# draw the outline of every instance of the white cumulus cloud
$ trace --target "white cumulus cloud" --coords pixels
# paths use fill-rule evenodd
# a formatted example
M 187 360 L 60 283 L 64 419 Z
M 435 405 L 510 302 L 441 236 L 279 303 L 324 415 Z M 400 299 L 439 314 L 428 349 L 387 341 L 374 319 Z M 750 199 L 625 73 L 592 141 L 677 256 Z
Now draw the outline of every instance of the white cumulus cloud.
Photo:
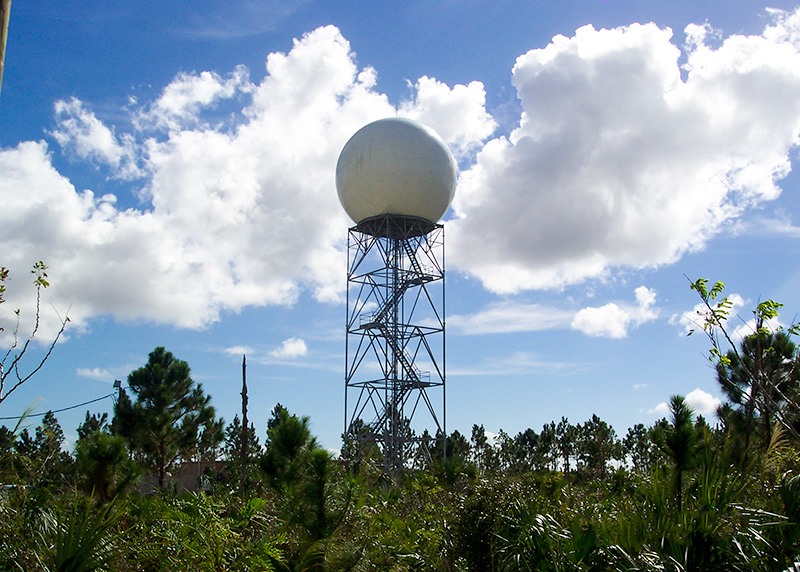
M 283 341 L 280 347 L 270 353 L 271 356 L 283 359 L 290 359 L 304 356 L 308 353 L 308 349 L 306 343 L 303 339 L 293 337 Z
M 654 306 L 656 298 L 655 292 L 642 285 L 635 290 L 636 304 L 609 303 L 599 307 L 588 307 L 576 312 L 570 326 L 590 336 L 616 338 L 623 338 L 627 336 L 629 328 L 641 325 L 658 317 L 658 310 Z
M 693 408 L 697 414 L 708 415 L 713 414 L 721 403 L 720 399 L 719 399 L 706 392 L 698 388 L 686 395 L 685 399 L 687 404 Z
M 221 101 L 232 97 L 239 92 L 249 92 L 252 88 L 249 79 L 249 71 L 243 66 L 237 66 L 227 79 L 223 78 L 216 73 L 205 71 L 198 73 L 181 72 L 165 87 L 160 96 L 153 104 L 142 109 L 134 119 L 140 128 L 151 126 L 169 129 L 177 129 L 194 127 L 201 121 L 200 113 L 203 109 L 212 107 Z
M 685 402 L 693 409 L 696 414 L 707 416 L 715 414 L 717 408 L 721 403 L 720 399 L 703 390 L 697 388 L 685 396 Z M 670 412 L 668 402 L 662 402 L 647 412 L 649 413 L 656 413 L 663 416 L 669 416 Z
M 456 85 L 452 89 L 443 83 L 425 76 L 419 79 L 414 86 L 415 99 L 403 105 L 401 109 L 404 116 L 430 126 L 441 136 L 450 143 L 457 155 L 464 155 L 482 146 L 483 141 L 492 134 L 497 124 L 485 108 L 486 98 L 483 84 L 475 81 L 467 85 Z
M 45 142 L 23 142 L 13 148 L 0 149 L 0 198 L 0 240 L 6 248 L 3 264 L 13 270 L 7 296 L 8 308 L 29 307 L 33 288 L 19 284 L 33 262 L 46 256 L 52 284 L 45 307 L 70 308 L 71 328 L 84 327 L 91 316 L 110 315 L 123 319 L 140 319 L 198 329 L 218 320 L 222 313 L 253 305 L 292 304 L 303 289 L 322 302 L 341 302 L 344 287 L 340 280 L 348 220 L 337 200 L 334 180 L 336 160 L 346 140 L 367 122 L 396 115 L 396 108 L 376 88 L 376 70 L 358 66 L 349 43 L 336 28 L 328 25 L 296 39 L 289 52 L 268 54 L 265 77 L 255 82 L 241 66 L 226 75 L 206 71 L 179 73 L 154 102 L 132 102 L 128 118 L 116 126 L 106 125 L 78 98 L 57 103 L 53 136 L 69 157 L 91 161 L 108 169 L 109 177 L 139 176 L 135 191 L 142 204 L 134 208 L 119 208 L 117 197 L 79 188 L 53 166 L 52 151 Z M 423 116 L 447 131 L 446 137 L 455 150 L 472 148 L 494 128 L 483 107 L 483 88 L 478 84 L 451 87 L 423 78 L 413 102 L 403 106 L 402 114 Z M 460 125 L 442 112 L 452 108 L 471 117 Z M 59 324 L 55 317 L 43 323 L 42 336 Z M 13 325 L 11 312 L 0 316 L 0 326 Z
M 114 168 L 116 176 L 123 178 L 132 178 L 141 174 L 135 163 L 135 151 L 133 138 L 129 135 L 124 135 L 121 139 L 117 137 L 113 130 L 104 124 L 75 97 L 67 101 L 59 100 L 54 104 L 57 127 L 50 133 L 60 145 L 73 151 L 77 157 L 108 165 Z
M 576 283 L 621 267 L 645 268 L 672 263 L 688 251 L 702 248 L 708 239 L 738 217 L 745 208 L 776 197 L 780 191 L 776 184 L 790 170 L 790 154 L 800 138 L 800 41 L 800 17 L 775 10 L 775 22 L 760 36 L 733 35 L 709 47 L 707 27 L 689 26 L 684 80 L 681 74 L 681 49 L 674 44 L 671 30 L 647 24 L 600 30 L 585 25 L 571 37 L 556 36 L 549 45 L 518 57 L 512 76 L 523 110 L 518 127 L 509 136 L 492 139 L 481 150 L 473 167 L 462 173 L 454 205 L 457 218 L 448 225 L 449 262 L 479 278 L 492 292 L 504 293 Z M 611 306 L 604 313 L 622 315 Z

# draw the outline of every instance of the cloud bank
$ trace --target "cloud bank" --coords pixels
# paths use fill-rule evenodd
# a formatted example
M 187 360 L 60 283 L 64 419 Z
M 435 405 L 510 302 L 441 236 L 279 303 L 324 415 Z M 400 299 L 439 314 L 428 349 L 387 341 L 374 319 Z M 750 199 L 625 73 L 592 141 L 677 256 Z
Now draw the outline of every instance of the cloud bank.
M 122 134 L 96 117 L 86 104 L 75 98 L 55 103 L 56 128 L 50 133 L 68 157 L 106 169 L 109 177 L 131 182 L 143 204 L 138 208 L 117 208 L 117 196 L 78 189 L 53 166 L 53 151 L 45 141 L 28 141 L 0 152 L 0 193 L 4 206 L 0 215 L 0 240 L 6 247 L 2 263 L 23 279 L 31 263 L 41 258 L 50 266 L 52 282 L 48 302 L 70 310 L 74 328 L 97 314 L 145 320 L 198 329 L 246 306 L 293 303 L 304 290 L 322 302 L 338 302 L 343 292 L 344 243 L 349 222 L 338 202 L 334 180 L 336 158 L 347 139 L 365 123 L 397 113 L 387 97 L 375 89 L 376 71 L 358 66 L 349 44 L 335 27 L 322 27 L 295 41 L 291 51 L 267 56 L 265 78 L 253 84 L 246 69 L 238 67 L 226 77 L 210 72 L 180 73 L 162 92 L 157 100 L 139 105 L 131 111 L 132 132 Z M 484 90 L 478 82 L 452 88 L 424 77 L 402 113 L 420 118 L 447 137 L 456 149 L 473 150 L 495 127 L 484 107 Z M 8 286 L 8 307 L 25 307 L 32 297 L 31 287 L 22 280 Z M 0 317 L 0 326 L 9 326 L 10 311 Z
M 775 21 L 761 36 L 730 36 L 715 49 L 706 44 L 711 28 L 693 25 L 687 26 L 686 65 L 679 66 L 681 51 L 672 41 L 672 31 L 649 24 L 606 30 L 583 26 L 572 37 L 556 36 L 546 48 L 532 50 L 517 59 L 512 80 L 523 109 L 519 127 L 508 135 L 491 139 L 482 149 L 474 166 L 463 173 L 455 202 L 456 217 L 449 226 L 450 263 L 478 277 L 488 289 L 501 294 L 573 284 L 621 267 L 644 268 L 673 263 L 685 253 L 698 249 L 748 207 L 779 196 L 778 182 L 790 169 L 789 156 L 800 135 L 800 65 L 798 15 L 774 11 Z
M 334 174 L 337 155 L 348 138 L 365 123 L 398 113 L 425 122 L 442 134 L 464 167 L 447 227 L 449 267 L 477 278 L 490 291 L 506 294 L 577 283 L 622 268 L 642 268 L 668 264 L 703 245 L 749 207 L 774 198 L 781 192 L 776 183 L 787 174 L 800 129 L 800 15 L 773 11 L 774 22 L 759 36 L 730 36 L 715 48 L 708 45 L 710 27 L 690 25 L 684 47 L 675 46 L 671 32 L 649 23 L 602 31 L 587 26 L 518 57 L 512 78 L 522 109 L 519 126 L 509 134 L 490 138 L 496 128 L 480 81 L 450 87 L 429 76 L 415 81 L 410 99 L 395 105 L 376 88 L 377 70 L 359 65 L 349 43 L 334 26 L 321 27 L 295 41 L 289 52 L 268 54 L 264 78 L 254 81 L 241 65 L 226 75 L 205 71 L 178 74 L 155 101 L 131 104 L 129 121 L 107 125 L 77 98 L 56 102 L 52 141 L 26 141 L 0 151 L 0 239 L 6 247 L 3 262 L 20 279 L 9 285 L 8 307 L 25 307 L 32 294 L 24 275 L 33 262 L 42 258 L 50 265 L 53 285 L 46 301 L 69 311 L 78 328 L 98 314 L 198 329 L 250 305 L 293 304 L 304 291 L 322 302 L 341 302 L 346 218 L 335 196 Z M 637 295 L 638 306 L 605 305 L 574 316 L 572 326 L 593 335 L 618 336 L 649 317 L 648 307 Z M 106 192 L 77 189 L 69 177 L 54 167 L 54 153 L 104 169 L 110 180 L 127 181 L 139 205 Z M 466 330 L 493 331 L 509 310 L 501 304 L 460 324 Z M 570 321 L 559 313 L 548 318 L 561 327 Z M 0 326 L 9 326 L 10 311 L 0 316 Z M 528 307 L 529 317 L 541 316 L 541 309 Z M 518 319 L 515 328 L 531 328 Z

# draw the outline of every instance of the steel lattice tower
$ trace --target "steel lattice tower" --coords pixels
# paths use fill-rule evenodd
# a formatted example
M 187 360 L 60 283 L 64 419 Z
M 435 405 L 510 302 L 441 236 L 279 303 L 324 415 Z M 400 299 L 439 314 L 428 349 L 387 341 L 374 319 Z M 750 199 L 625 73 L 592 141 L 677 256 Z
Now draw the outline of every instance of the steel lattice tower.
M 383 454 L 385 471 L 394 475 L 430 457 L 431 448 L 438 440 L 442 445 L 445 438 L 445 360 L 444 227 L 419 217 L 386 214 L 366 219 L 350 229 L 348 236 L 348 269 L 345 390 L 345 444 L 358 447 L 375 443 Z

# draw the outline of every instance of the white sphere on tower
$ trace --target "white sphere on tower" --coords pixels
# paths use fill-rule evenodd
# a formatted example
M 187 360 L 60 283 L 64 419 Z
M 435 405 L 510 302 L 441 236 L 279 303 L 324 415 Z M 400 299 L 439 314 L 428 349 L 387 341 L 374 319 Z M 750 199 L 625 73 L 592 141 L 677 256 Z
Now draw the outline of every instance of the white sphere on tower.
M 355 133 L 341 150 L 336 169 L 336 183 L 339 200 L 350 218 L 357 223 L 372 217 L 387 214 L 416 217 L 435 223 L 444 215 L 453 199 L 457 176 L 456 164 L 447 146 L 438 134 L 427 126 L 403 118 L 387 118 L 370 123 Z

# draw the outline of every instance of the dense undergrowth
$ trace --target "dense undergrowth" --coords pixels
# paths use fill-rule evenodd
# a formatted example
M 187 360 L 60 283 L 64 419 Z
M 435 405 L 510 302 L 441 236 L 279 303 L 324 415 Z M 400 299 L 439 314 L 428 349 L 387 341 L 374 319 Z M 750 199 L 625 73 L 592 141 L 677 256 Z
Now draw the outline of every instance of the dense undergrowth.
M 428 471 L 408 472 L 398 484 L 365 469 L 355 476 L 334 460 L 314 491 L 311 474 L 288 488 L 268 488 L 261 494 L 240 498 L 223 481 L 210 493 L 141 495 L 130 493 L 103 504 L 89 493 L 18 486 L 6 488 L 0 497 L 0 570 L 129 570 L 152 571 L 193 570 L 298 570 L 579 571 L 604 570 L 646 571 L 787 570 L 800 553 L 800 477 L 788 470 L 777 476 L 753 469 L 743 472 L 728 460 L 723 450 L 710 450 L 686 476 L 678 509 L 673 468 L 664 462 L 645 475 L 620 467 L 603 480 L 553 472 L 498 471 L 481 474 L 470 462 L 448 472 L 439 464 Z
M 482 426 L 474 425 L 469 439 L 458 433 L 422 436 L 429 449 L 408 452 L 421 465 L 398 472 L 383 463 L 377 443 L 349 434 L 339 460 L 320 447 L 310 432 L 308 418 L 294 416 L 278 404 L 272 411 L 263 448 L 252 425 L 236 419 L 225 429 L 186 366 L 161 347 L 152 352 L 147 365 L 128 376 L 135 400 L 122 391 L 112 420 L 87 414 L 73 455 L 63 450 L 63 433 L 50 412 L 35 431 L 0 429 L 0 572 L 164 571 L 393 572 L 639 571 L 644 572 L 796 571 L 800 557 L 800 352 L 789 337 L 800 334 L 800 325 L 776 333 L 762 326 L 777 315 L 778 304 L 766 300 L 757 307 L 755 332 L 724 353 L 714 332 L 723 332 L 730 306 L 719 282 L 709 290 L 704 279 L 693 283 L 708 311 L 703 326 L 712 341 L 711 359 L 726 400 L 716 411 L 718 423 L 712 427 L 677 394 L 669 403 L 669 416 L 648 427 L 635 425 L 622 440 L 597 416 L 573 426 L 566 418 L 511 436 L 502 432 L 491 440 Z M 177 495 L 175 483 L 182 462 L 192 459 L 226 465 L 203 476 L 204 492 Z

